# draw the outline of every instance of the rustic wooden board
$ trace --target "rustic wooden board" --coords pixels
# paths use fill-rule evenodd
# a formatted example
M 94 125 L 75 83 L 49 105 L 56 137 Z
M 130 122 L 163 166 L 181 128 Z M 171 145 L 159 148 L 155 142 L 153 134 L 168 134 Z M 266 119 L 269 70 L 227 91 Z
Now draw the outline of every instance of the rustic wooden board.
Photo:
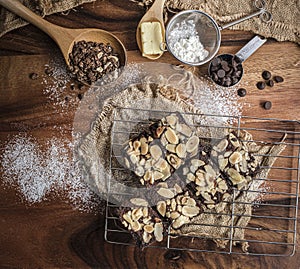
M 298 268 L 300 258 L 299 243 L 294 257 L 254 257 L 166 250 L 153 248 L 142 251 L 136 247 L 112 245 L 104 241 L 104 218 L 102 214 L 94 214 L 75 211 L 63 201 L 53 200 L 32 206 L 28 206 L 22 202 L 13 188 L 4 187 L 0 180 L 0 230 L 0 264 L 2 268 L 171 268 Z M 60 57 L 59 51 L 52 40 L 33 26 L 28 26 L 5 35 L 0 40 L 0 142 L 1 148 L 9 136 L 25 131 L 37 137 L 42 144 L 52 136 L 62 137 L 61 131 L 55 127 L 60 125 L 65 131 L 62 135 L 70 138 L 74 114 L 79 104 L 78 94 L 84 91 L 67 89 L 60 98 L 69 97 L 68 109 L 62 110 L 52 104 L 43 92 L 45 86 L 42 82 L 45 66 L 54 57 Z M 248 89 L 248 95 L 240 100 L 244 105 L 243 115 L 262 117 L 271 117 L 295 120 L 300 120 L 299 69 L 300 50 L 298 45 L 287 42 L 281 43 L 270 40 L 244 63 L 245 73 L 242 84 Z M 132 2 L 119 0 L 103 0 L 80 7 L 66 15 L 60 14 L 49 16 L 48 20 L 67 27 L 99 27 L 113 32 L 123 41 L 128 51 L 128 62 L 143 62 L 147 60 L 140 56 L 135 41 L 135 28 L 144 11 Z M 222 46 L 220 52 L 236 53 L 253 35 L 245 32 L 225 30 L 222 34 Z M 266 69 L 284 77 L 284 83 L 276 85 L 260 92 L 254 84 L 261 79 L 261 72 Z M 158 61 L 179 64 L 168 52 Z M 273 108 L 269 111 L 264 110 L 260 104 L 267 100 L 273 101 Z M 253 220 L 252 225 L 259 225 L 266 228 L 271 226 L 273 222 Z M 267 214 L 270 209 L 261 206 L 254 210 L 256 214 Z M 196 71 L 201 75 L 207 74 L 207 64 Z M 31 80 L 28 75 L 33 71 L 40 75 L 39 79 Z M 286 223 L 278 223 L 278 228 L 285 229 Z M 276 214 L 287 214 L 282 207 Z M 276 203 L 287 202 L 277 197 Z M 283 185 L 275 189 L 288 190 Z M 256 237 L 250 230 L 249 237 Z M 190 244 L 192 242 L 183 242 L 182 246 Z M 297 232 L 299 237 L 300 231 L 298 227 Z

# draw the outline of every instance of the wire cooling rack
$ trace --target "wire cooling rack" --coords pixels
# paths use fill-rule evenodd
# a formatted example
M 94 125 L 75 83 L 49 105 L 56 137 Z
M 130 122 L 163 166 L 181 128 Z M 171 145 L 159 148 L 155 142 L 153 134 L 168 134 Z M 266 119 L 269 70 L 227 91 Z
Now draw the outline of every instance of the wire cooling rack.
M 209 129 L 212 136 L 225 128 L 234 129 L 238 132 L 242 130 L 247 131 L 252 134 L 254 142 L 260 145 L 285 145 L 285 150 L 276 156 L 276 161 L 272 167 L 263 166 L 259 169 L 271 169 L 267 178 L 258 178 L 252 179 L 262 181 L 263 187 L 256 190 L 244 190 L 248 192 L 256 192 L 260 198 L 251 203 L 252 211 L 250 215 L 241 215 L 241 217 L 247 217 L 251 218 L 247 227 L 241 227 L 232 221 L 230 225 L 218 225 L 218 228 L 229 228 L 230 232 L 227 237 L 219 238 L 212 236 L 202 236 L 172 235 L 169 231 L 163 242 L 153 244 L 147 247 L 157 247 L 178 250 L 232 254 L 263 255 L 268 256 L 291 256 L 295 253 L 297 228 L 298 200 L 300 169 L 300 122 L 298 121 L 269 118 L 220 116 L 216 115 L 185 113 L 180 113 L 187 117 L 196 117 L 200 120 L 193 125 L 198 128 Z M 129 132 L 133 132 L 134 126 L 142 122 L 146 123 L 150 119 L 159 119 L 172 113 L 167 111 L 120 108 L 115 111 L 111 136 L 111 171 L 126 171 L 119 161 L 115 163 L 112 159 L 117 156 L 123 144 L 119 137 L 129 137 Z M 114 202 L 118 196 L 129 200 L 135 194 L 114 189 L 111 176 L 108 182 L 107 204 L 105 226 L 105 238 L 107 242 L 125 245 L 132 245 L 136 244 L 128 230 L 124 229 L 120 223 L 115 210 L 120 206 Z M 232 211 L 227 215 L 232 219 L 240 216 L 234 209 L 240 203 L 249 204 L 249 202 L 237 202 L 233 199 Z M 243 229 L 245 234 L 245 240 L 236 239 L 233 234 L 234 229 Z M 218 239 L 228 241 L 228 245 L 223 249 L 217 248 L 213 241 Z M 240 247 L 234 245 L 238 242 L 244 241 L 249 243 L 249 249 L 245 254 Z M 202 223 L 201 225 L 209 227 L 211 223 Z M 208 211 L 201 214 L 213 214 Z M 285 141 L 280 141 L 285 134 Z M 214 214 L 218 217 L 224 213 Z M 136 116 L 126 117 L 130 114 Z

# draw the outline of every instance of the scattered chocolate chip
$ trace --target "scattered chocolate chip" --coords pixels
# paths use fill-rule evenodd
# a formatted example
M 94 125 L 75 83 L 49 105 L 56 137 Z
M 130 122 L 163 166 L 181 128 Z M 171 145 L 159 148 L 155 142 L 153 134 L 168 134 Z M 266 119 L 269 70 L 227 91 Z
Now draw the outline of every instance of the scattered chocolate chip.
M 33 80 L 35 80 L 40 76 L 38 74 L 33 72 L 34 73 L 30 73 L 29 78 Z
M 269 80 L 271 77 L 271 73 L 268 71 L 263 71 L 262 74 L 262 78 L 266 80 Z
M 76 76 L 77 80 L 85 84 L 91 84 L 96 81 L 100 79 L 106 74 L 112 72 L 120 67 L 120 60 L 118 55 L 114 53 L 113 49 L 110 44 L 99 43 L 90 41 L 86 41 L 82 40 L 82 41 L 75 42 L 72 51 L 69 55 L 70 71 Z
M 270 87 L 273 87 L 274 85 L 274 81 L 273 80 L 269 80 L 265 83 Z
M 65 98 L 66 103 L 67 102 L 69 101 L 69 97 L 67 95 Z
M 240 97 L 245 97 L 247 93 L 246 89 L 244 88 L 239 88 L 237 92 Z
M 261 90 L 265 89 L 266 85 L 265 82 L 260 81 L 260 83 L 259 81 L 256 85 L 259 90 Z
M 280 83 L 284 81 L 283 77 L 279 76 L 274 76 L 273 78 L 276 83 Z
M 79 101 L 80 100 L 82 100 L 83 96 L 84 95 L 80 93 L 81 94 L 78 94 Z
M 264 101 L 263 107 L 264 109 L 269 110 L 272 108 L 272 102 L 270 101 L 266 101 L 265 103 Z
M 48 66 L 48 67 L 45 68 L 45 74 L 49 76 L 52 76 L 54 72 L 54 69 Z

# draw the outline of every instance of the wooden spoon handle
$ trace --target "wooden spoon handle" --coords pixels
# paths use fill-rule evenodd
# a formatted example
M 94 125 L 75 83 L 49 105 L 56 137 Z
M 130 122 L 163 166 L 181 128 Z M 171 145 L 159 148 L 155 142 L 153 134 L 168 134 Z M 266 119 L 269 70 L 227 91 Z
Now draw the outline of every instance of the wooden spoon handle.
M 160 20 L 162 23 L 163 21 L 163 12 L 164 4 L 166 0 L 155 0 L 148 12 L 153 13 L 153 16 Z
M 0 5 L 17 15 L 39 28 L 50 36 L 54 39 L 56 40 L 57 33 L 56 35 L 55 32 L 57 32 L 57 30 L 62 28 L 47 21 L 43 19 L 21 3 L 17 0 L 0 0 Z

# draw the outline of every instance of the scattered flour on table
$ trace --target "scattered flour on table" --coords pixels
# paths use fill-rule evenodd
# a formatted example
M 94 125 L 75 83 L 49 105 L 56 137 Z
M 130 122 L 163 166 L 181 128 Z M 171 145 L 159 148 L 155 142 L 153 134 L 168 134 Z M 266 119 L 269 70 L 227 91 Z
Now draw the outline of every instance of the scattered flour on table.
M 92 192 L 86 183 L 82 180 L 80 168 L 72 156 L 72 152 L 74 145 L 72 142 L 66 140 L 64 141 L 54 138 L 48 141 L 42 148 L 39 142 L 32 136 L 23 133 L 16 136 L 6 142 L 0 157 L 3 180 L 6 185 L 15 187 L 18 191 L 22 199 L 26 201 L 29 205 L 58 197 L 65 199 L 69 203 L 76 209 L 87 212 L 96 212 L 100 203 L 100 199 Z
M 65 98 L 68 96 L 68 84 L 72 81 L 72 76 L 70 72 L 69 72 L 65 63 L 61 57 L 56 57 L 49 62 L 50 63 L 45 65 L 45 71 L 48 70 L 49 74 L 44 74 L 42 78 L 42 83 L 44 86 L 43 92 L 47 97 L 53 106 L 63 109 L 68 108 L 73 102 L 67 102 Z

